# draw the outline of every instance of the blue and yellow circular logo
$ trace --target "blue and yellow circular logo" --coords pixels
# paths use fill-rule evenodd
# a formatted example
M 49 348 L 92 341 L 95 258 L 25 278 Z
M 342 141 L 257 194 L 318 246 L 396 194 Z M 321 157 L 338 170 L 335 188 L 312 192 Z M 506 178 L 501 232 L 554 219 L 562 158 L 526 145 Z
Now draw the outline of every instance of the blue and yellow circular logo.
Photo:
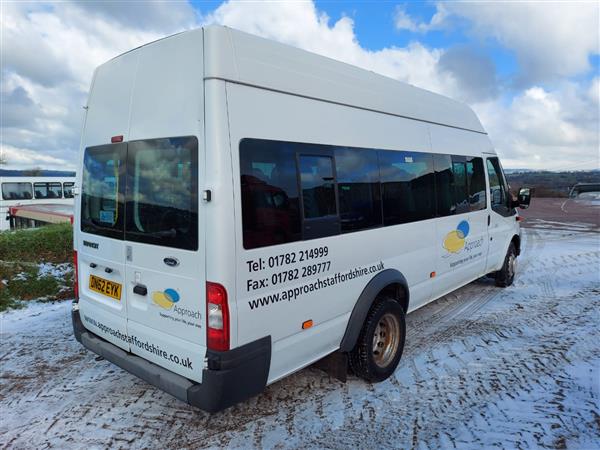
M 453 253 L 457 253 L 464 248 L 465 243 L 465 239 L 469 232 L 470 228 L 469 224 L 466 220 L 462 220 L 458 225 L 456 229 L 447 234 L 444 240 L 443 247 L 449 252 Z
M 165 309 L 169 309 L 176 303 L 180 300 L 180 295 L 173 289 L 169 288 L 163 291 L 156 291 L 152 293 L 152 299 L 154 303 L 161 307 Z

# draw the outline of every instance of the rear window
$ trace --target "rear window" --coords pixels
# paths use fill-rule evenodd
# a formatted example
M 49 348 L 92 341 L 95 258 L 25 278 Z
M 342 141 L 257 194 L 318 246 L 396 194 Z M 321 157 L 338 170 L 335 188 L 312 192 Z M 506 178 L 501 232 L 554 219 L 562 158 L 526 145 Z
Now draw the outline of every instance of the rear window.
M 23 182 L 10 182 L 6 183 L 2 183 L 2 194 L 3 200 L 25 200 L 32 199 L 33 197 L 32 187 L 31 183 Z
M 127 164 L 127 201 L 126 214 L 127 218 L 125 236 L 127 240 L 196 251 L 198 247 L 198 222 L 197 199 L 198 182 L 197 139 L 192 137 L 182 137 L 129 142 Z
M 87 148 L 85 152 L 82 188 L 81 229 L 85 232 L 132 241 L 191 250 L 198 250 L 198 172 L 197 139 L 193 137 L 168 138 L 138 141 Z
M 85 149 L 82 179 L 81 228 L 84 232 L 123 239 L 123 219 L 124 207 L 123 202 L 124 182 L 124 158 L 127 144 L 104 145 Z
M 53 199 L 62 198 L 62 186 L 60 182 L 34 182 L 35 199 Z

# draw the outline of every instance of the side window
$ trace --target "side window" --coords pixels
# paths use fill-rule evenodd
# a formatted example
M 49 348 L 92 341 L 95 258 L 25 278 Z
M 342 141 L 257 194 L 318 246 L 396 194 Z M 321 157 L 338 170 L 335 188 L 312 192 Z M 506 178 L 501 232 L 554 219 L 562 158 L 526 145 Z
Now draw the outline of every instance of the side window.
M 479 210 L 486 208 L 485 176 L 482 158 L 435 154 L 434 159 L 434 164 L 436 180 L 437 206 L 438 216 L 445 216 Z
M 337 174 L 339 203 L 342 232 L 349 232 L 381 226 L 382 221 L 378 159 L 376 150 L 341 148 L 337 148 L 335 152 L 336 170 Z
M 3 200 L 28 200 L 33 198 L 33 194 L 32 187 L 31 183 L 23 182 L 6 182 L 2 184 L 2 196 Z
M 63 190 L 64 198 L 74 198 L 73 191 L 74 182 L 66 182 L 64 183 L 63 184 Z
M 299 207 L 299 199 L 294 144 L 275 141 L 252 139 L 243 139 L 240 143 L 240 164 L 243 240 L 244 248 L 249 249 L 296 241 L 301 239 Z
M 467 159 L 466 166 L 467 175 L 469 190 L 469 198 L 470 210 L 473 211 L 482 210 L 486 208 L 486 191 L 485 176 L 482 158 L 477 157 L 473 158 Z
M 466 158 L 462 156 L 452 156 L 452 169 L 453 175 L 452 182 L 453 202 L 455 206 L 455 213 L 459 214 L 462 213 L 469 212 L 470 210 L 468 190 L 468 184 L 466 162 Z
M 493 209 L 502 214 L 509 211 L 508 204 L 508 193 L 499 163 L 498 158 L 488 158 L 486 163 L 490 185 L 490 189 L 491 205 Z
M 454 201 L 454 187 L 453 182 L 452 159 L 450 155 L 434 154 L 434 163 L 435 175 L 437 202 L 437 216 L 448 216 L 456 213 L 456 207 Z
M 42 183 L 34 183 L 34 190 L 36 199 L 53 199 L 62 198 L 62 187 L 60 182 L 46 182 Z
M 429 154 L 411 152 L 379 151 L 380 171 L 382 186 L 382 193 L 384 224 L 386 226 L 429 219 L 435 216 L 435 185 L 433 167 L 433 157 Z
M 314 219 L 329 216 L 337 215 L 335 196 L 335 183 L 332 158 L 327 156 L 301 155 L 299 158 L 299 168 L 302 193 L 304 217 L 306 219 Z

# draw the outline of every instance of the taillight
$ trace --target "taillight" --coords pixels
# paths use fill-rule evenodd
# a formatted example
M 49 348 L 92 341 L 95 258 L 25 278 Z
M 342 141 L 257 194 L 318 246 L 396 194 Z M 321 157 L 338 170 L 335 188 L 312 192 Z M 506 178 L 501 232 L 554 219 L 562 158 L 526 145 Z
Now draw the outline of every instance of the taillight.
M 227 351 L 230 347 L 230 333 L 229 314 L 226 289 L 221 285 L 216 283 L 206 282 L 207 320 L 207 345 L 210 350 Z
M 78 301 L 78 259 L 77 252 L 75 249 L 73 253 L 74 274 L 74 290 L 75 300 Z

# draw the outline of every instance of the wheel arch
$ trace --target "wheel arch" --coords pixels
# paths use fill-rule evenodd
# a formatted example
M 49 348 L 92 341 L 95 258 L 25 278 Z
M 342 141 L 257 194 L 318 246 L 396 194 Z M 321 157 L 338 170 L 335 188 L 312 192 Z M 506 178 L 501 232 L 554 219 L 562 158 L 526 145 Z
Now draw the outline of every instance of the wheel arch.
M 349 352 L 354 348 L 367 315 L 372 305 L 380 294 L 389 292 L 390 296 L 398 300 L 406 313 L 409 305 L 409 293 L 408 284 L 403 274 L 395 269 L 386 269 L 378 274 L 370 280 L 361 293 L 353 309 L 340 345 L 340 352 Z

